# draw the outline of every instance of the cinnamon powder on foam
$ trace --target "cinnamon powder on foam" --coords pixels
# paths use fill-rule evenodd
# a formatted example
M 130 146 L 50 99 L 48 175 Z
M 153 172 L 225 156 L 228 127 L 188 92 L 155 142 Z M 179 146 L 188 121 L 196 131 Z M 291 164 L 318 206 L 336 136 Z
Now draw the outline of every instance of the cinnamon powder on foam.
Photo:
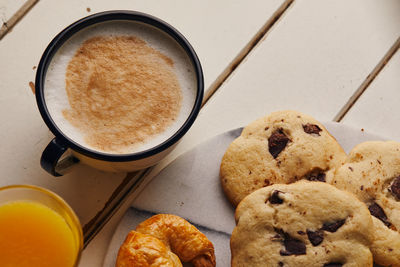
M 98 36 L 85 41 L 68 64 L 66 74 L 66 90 L 71 108 L 62 111 L 64 117 L 84 134 L 85 141 L 89 146 L 102 151 L 120 153 L 127 153 L 127 147 L 133 147 L 143 143 L 148 139 L 161 133 L 176 120 L 181 106 L 182 94 L 178 79 L 173 68 L 173 60 L 156 50 L 150 47 L 141 38 L 130 36 L 120 36 L 114 37 Z

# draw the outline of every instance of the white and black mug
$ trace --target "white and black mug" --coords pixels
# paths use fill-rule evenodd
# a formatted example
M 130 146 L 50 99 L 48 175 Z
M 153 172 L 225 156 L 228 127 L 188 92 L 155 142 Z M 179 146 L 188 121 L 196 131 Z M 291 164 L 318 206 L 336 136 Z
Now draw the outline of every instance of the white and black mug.
M 152 166 L 165 157 L 175 146 L 193 124 L 199 112 L 203 97 L 204 85 L 202 69 L 198 58 L 194 50 L 184 36 L 171 26 L 162 20 L 146 14 L 130 11 L 107 11 L 86 17 L 72 24 L 66 28 L 53 39 L 44 52 L 38 66 L 35 83 L 36 100 L 39 110 L 44 121 L 55 137 L 44 150 L 40 161 L 42 168 L 54 176 L 60 176 L 64 173 L 63 168 L 71 163 L 81 162 L 98 169 L 115 172 L 120 171 L 133 171 Z M 178 60 L 183 60 L 182 66 L 186 66 L 180 75 L 187 75 L 186 79 L 190 79 L 187 83 L 192 85 L 190 96 L 184 95 L 182 101 L 186 107 L 184 112 L 179 111 L 179 118 L 173 122 L 174 126 L 168 127 L 169 133 L 163 133 L 164 137 L 140 149 L 129 152 L 120 152 L 116 153 L 97 149 L 85 144 L 74 135 L 69 132 L 65 122 L 60 119 L 63 107 L 59 103 L 68 103 L 66 97 L 65 63 L 68 53 L 76 54 L 76 51 L 70 52 L 79 46 L 87 36 L 96 36 L 96 31 L 113 32 L 115 27 L 115 32 L 131 31 L 145 34 L 146 41 L 151 40 L 163 51 L 164 41 L 156 41 L 164 38 L 168 47 L 179 47 L 176 51 Z M 65 157 L 68 148 L 72 152 L 72 156 Z

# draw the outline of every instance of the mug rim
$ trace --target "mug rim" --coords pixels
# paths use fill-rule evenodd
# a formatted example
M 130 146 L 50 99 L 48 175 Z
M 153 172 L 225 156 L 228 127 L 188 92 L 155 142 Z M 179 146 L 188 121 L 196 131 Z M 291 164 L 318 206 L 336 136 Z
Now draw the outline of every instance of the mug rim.
M 57 139 L 67 147 L 88 157 L 100 160 L 115 162 L 121 162 L 132 161 L 147 158 L 157 154 L 167 149 L 180 140 L 193 124 L 200 110 L 203 98 L 204 90 L 204 81 L 202 68 L 198 57 L 193 48 L 184 36 L 176 29 L 169 24 L 162 20 L 153 16 L 141 12 L 126 10 L 111 10 L 90 15 L 79 20 L 73 23 L 61 31 L 49 44 L 45 50 L 40 60 L 37 70 L 35 82 L 35 94 L 37 105 L 43 120 L 47 126 Z M 114 154 L 95 150 L 84 146 L 78 143 L 63 133 L 58 127 L 52 118 L 47 108 L 44 93 L 44 83 L 48 67 L 53 57 L 61 46 L 70 38 L 79 31 L 95 24 L 114 20 L 121 20 L 141 22 L 157 28 L 174 39 L 186 53 L 190 59 L 195 71 L 197 89 L 196 96 L 193 107 L 189 115 L 185 121 L 175 133 L 161 143 L 151 148 L 138 152 L 123 154 Z

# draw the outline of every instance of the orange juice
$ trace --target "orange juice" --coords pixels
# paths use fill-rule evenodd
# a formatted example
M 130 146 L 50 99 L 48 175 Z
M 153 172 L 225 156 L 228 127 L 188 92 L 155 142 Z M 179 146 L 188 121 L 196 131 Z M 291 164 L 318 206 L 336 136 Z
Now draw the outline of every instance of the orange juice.
M 73 232 L 62 216 L 48 207 L 39 203 L 28 201 L 15 201 L 3 204 L 0 208 L 0 266 L 5 267 L 34 267 L 38 266 L 43 267 L 49 266 L 54 267 L 72 267 L 75 263 L 79 249 L 79 245 L 74 238 Z

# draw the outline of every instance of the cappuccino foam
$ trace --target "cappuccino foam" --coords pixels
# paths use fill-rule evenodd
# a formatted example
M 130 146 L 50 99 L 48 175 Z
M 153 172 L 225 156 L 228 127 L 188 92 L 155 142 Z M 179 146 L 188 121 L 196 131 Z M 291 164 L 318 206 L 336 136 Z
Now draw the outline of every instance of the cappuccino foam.
M 67 41 L 57 52 L 51 62 L 47 71 L 44 88 L 46 105 L 55 124 L 68 137 L 83 146 L 95 150 L 115 154 L 126 154 L 142 151 L 153 147 L 167 140 L 181 127 L 188 117 L 194 105 L 197 88 L 195 71 L 188 56 L 175 40 L 156 28 L 140 22 L 114 21 L 97 24 L 80 31 Z M 117 58 L 118 64 L 114 63 L 104 64 L 110 58 Z M 85 77 L 92 69 L 96 69 L 95 74 L 90 77 Z M 129 66 L 128 58 L 134 58 L 135 65 Z M 140 89 L 129 93 L 129 87 Z M 110 87 L 114 87 L 114 91 L 103 91 Z M 89 59 L 95 59 L 93 64 L 87 63 Z M 126 53 L 119 57 L 118 50 Z M 129 77 L 136 78 L 136 81 L 131 81 Z M 80 81 L 84 81 L 80 91 Z M 101 66 L 101 71 L 97 71 Z

